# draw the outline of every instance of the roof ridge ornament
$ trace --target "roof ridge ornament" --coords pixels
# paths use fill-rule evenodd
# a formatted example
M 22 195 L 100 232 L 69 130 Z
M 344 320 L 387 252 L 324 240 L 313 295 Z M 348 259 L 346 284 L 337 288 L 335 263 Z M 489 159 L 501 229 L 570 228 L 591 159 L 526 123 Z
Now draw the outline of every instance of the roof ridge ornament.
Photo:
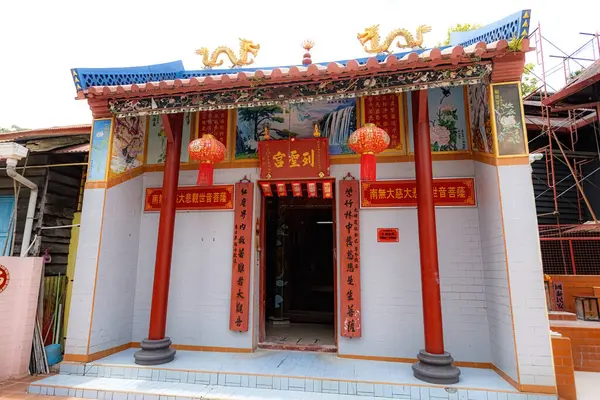
M 423 48 L 423 34 L 431 32 L 431 27 L 427 25 L 421 25 L 417 27 L 416 33 L 416 37 L 412 35 L 409 31 L 403 28 L 396 29 L 390 32 L 382 43 L 380 43 L 379 24 L 367 28 L 361 33 L 357 33 L 357 38 L 367 53 L 372 54 L 378 54 L 391 53 L 390 48 L 395 38 L 403 38 L 406 43 L 402 43 L 401 41 L 396 42 L 396 46 L 401 49 L 406 48 Z M 370 42 L 370 47 L 365 46 L 366 42 Z
M 195 53 L 203 57 L 202 60 L 205 69 L 210 69 L 213 67 L 218 67 L 223 65 L 224 61 L 218 59 L 222 54 L 226 55 L 232 64 L 231 68 L 236 68 L 253 64 L 255 59 L 249 57 L 251 55 L 256 57 L 260 48 L 260 44 L 256 44 L 250 40 L 240 38 L 239 40 L 240 48 L 238 57 L 231 48 L 224 46 L 220 46 L 215 49 L 209 57 L 209 52 L 208 48 L 204 47 L 196 50 Z

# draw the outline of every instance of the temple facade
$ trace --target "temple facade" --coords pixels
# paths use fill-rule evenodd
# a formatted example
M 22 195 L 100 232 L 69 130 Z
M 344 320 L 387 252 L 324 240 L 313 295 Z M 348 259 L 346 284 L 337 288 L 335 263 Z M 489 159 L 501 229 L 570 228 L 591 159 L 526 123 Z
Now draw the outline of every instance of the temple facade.
M 555 399 L 556 387 L 520 85 L 528 44 L 529 9 L 478 30 L 453 35 L 450 46 L 338 62 L 314 63 L 306 53 L 304 66 L 187 71 L 180 62 L 144 67 L 71 70 L 78 98 L 89 103 L 94 117 L 64 364 L 86 365 L 125 353 L 133 366 L 166 368 L 192 352 L 271 354 L 278 351 L 314 352 L 339 359 L 382 361 L 410 365 L 419 384 L 444 384 L 449 399 L 465 386 L 473 387 L 467 372 L 476 369 L 488 372 L 509 385 L 505 392 Z M 386 132 L 389 142 L 385 151 L 354 154 L 352 142 L 370 123 Z M 217 141 L 224 146 L 224 153 L 197 161 L 196 146 L 202 138 L 215 150 Z M 258 45 L 241 43 L 255 57 Z M 503 391 L 483 385 L 475 390 Z M 368 30 L 358 39 L 369 41 Z

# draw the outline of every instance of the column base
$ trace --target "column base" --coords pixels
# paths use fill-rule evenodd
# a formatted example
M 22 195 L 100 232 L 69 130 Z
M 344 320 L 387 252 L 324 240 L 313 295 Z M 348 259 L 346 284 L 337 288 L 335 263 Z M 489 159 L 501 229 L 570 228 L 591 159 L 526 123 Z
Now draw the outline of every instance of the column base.
M 170 348 L 171 342 L 170 338 L 166 337 L 167 338 L 155 340 L 144 339 L 141 343 L 141 350 L 134 353 L 135 363 L 139 365 L 158 365 L 170 362 L 174 359 L 176 350 Z
M 429 353 L 424 350 L 420 350 L 417 357 L 419 361 L 413 364 L 412 367 L 415 378 L 429 383 L 438 384 L 453 384 L 459 382 L 460 369 L 452 364 L 454 360 L 448 352 L 441 354 L 433 354 Z

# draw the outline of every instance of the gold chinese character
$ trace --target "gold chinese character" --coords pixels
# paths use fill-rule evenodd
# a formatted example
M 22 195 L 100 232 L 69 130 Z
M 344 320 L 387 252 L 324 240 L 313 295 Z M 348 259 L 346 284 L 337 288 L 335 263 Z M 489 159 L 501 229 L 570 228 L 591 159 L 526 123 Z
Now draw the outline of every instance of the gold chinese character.
M 309 152 L 304 152 L 302 156 L 303 156 L 302 162 L 302 166 L 306 166 L 309 165 L 310 167 L 314 167 L 314 149 Z
M 413 198 L 412 191 L 411 189 L 407 188 L 405 189 L 404 190 L 404 198 L 409 198 L 407 199 Z
M 275 167 L 278 168 L 279 168 L 283 167 L 285 154 L 284 154 L 279 151 L 273 156 L 273 158 Z
M 386 197 L 386 190 L 384 189 L 379 189 L 378 192 L 378 197 L 381 199 L 385 199 Z
M 386 198 L 393 198 L 395 197 L 395 193 L 393 189 L 389 189 L 387 190 L 387 194 Z
M 369 193 L 370 200 L 371 199 L 378 199 L 378 193 L 376 189 L 371 189 Z
M 219 202 L 224 203 L 226 202 L 226 192 L 221 192 L 219 196 Z
M 199 202 L 202 203 L 206 202 L 206 194 L 204 193 L 200 193 L 199 196 Z
M 185 196 L 185 203 L 189 204 L 190 202 L 191 204 L 192 198 L 192 197 L 190 193 L 187 193 Z
M 447 190 L 447 188 L 443 186 L 438 189 L 440 199 L 441 198 L 446 198 Z
M 459 186 L 457 189 L 457 197 L 460 198 L 466 198 L 466 194 L 465 187 L 463 186 Z
M 177 204 L 181 204 L 185 202 L 185 196 L 182 194 L 178 194 L 177 196 L 177 200 L 176 202 Z
M 416 187 L 412 189 L 413 196 L 416 200 L 417 196 L 417 191 Z
M 453 186 L 448 188 L 448 194 L 449 198 L 456 198 L 456 187 Z
M 396 188 L 395 191 L 395 198 L 398 199 L 402 199 L 403 197 L 403 192 L 401 188 Z
M 300 156 L 296 150 L 292 150 L 290 153 L 289 160 L 289 166 L 292 167 L 300 167 L 300 165 L 298 162 L 298 160 Z
M 199 201 L 199 197 L 198 193 L 193 193 L 192 196 L 192 202 L 194 203 L 198 203 Z
M 438 197 L 438 188 L 434 186 L 433 189 L 433 197 L 436 198 Z
M 157 195 L 153 195 L 151 201 L 153 205 L 159 204 L 159 196 Z
M 206 196 L 206 201 L 207 203 L 211 203 L 213 199 L 212 195 L 214 194 L 211 193 L 207 193 Z

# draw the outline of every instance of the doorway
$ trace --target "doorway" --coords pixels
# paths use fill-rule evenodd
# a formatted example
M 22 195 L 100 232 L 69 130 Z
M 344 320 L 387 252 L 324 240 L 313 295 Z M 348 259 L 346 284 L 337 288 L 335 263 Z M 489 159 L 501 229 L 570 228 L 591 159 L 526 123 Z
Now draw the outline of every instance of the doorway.
M 335 246 L 335 234 L 334 201 L 330 198 L 323 198 L 322 193 L 315 197 L 308 197 L 308 193 L 304 189 L 301 196 L 295 196 L 290 192 L 285 196 L 276 196 L 264 197 L 264 249 L 265 253 L 263 270 L 264 288 L 264 331 L 260 347 L 280 349 L 325 351 L 336 352 L 335 325 L 335 284 L 336 280 L 334 252 Z

